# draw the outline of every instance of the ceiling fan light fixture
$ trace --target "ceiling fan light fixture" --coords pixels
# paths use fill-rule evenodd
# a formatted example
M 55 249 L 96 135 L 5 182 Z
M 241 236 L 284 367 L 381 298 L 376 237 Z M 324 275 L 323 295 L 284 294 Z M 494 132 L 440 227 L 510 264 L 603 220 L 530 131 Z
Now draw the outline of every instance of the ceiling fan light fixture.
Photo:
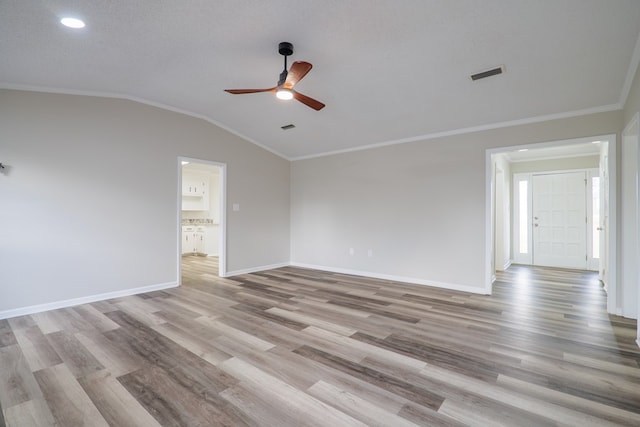
M 278 99 L 285 100 L 289 100 L 293 99 L 294 96 L 292 91 L 288 89 L 282 88 L 281 88 L 276 91 L 276 96 Z

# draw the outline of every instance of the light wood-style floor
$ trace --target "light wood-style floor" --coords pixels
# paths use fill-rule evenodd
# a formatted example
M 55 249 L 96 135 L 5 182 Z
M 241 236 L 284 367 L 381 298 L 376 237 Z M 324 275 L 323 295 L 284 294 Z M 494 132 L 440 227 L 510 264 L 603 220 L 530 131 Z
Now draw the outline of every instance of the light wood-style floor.
M 186 257 L 183 287 L 116 299 L 0 321 L 0 425 L 17 426 L 46 425 L 179 426 L 346 426 L 367 425 L 390 426 L 453 426 L 640 425 L 640 352 L 634 342 L 635 322 L 606 314 L 604 290 L 591 273 L 514 266 L 498 278 L 490 297 L 297 268 L 283 268 L 226 279 L 218 278 L 214 258 Z

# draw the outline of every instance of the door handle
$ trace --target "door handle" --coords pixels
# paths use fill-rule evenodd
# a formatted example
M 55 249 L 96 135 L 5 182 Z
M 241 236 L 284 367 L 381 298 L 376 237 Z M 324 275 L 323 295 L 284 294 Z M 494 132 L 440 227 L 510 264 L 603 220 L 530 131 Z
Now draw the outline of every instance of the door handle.
M 540 225 L 536 223 L 535 222 L 534 227 L 538 227 Z
M 603 227 L 597 227 L 598 232 L 599 231 L 602 231 L 603 229 Z

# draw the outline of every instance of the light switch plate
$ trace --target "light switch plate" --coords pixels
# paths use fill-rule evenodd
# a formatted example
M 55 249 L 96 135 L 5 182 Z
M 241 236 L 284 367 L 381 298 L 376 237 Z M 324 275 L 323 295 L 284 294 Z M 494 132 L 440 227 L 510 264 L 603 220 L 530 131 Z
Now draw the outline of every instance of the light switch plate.
M 240 209 L 240 205 L 238 203 L 234 203 L 233 205 L 232 203 L 232 210 L 235 211 L 239 211 Z

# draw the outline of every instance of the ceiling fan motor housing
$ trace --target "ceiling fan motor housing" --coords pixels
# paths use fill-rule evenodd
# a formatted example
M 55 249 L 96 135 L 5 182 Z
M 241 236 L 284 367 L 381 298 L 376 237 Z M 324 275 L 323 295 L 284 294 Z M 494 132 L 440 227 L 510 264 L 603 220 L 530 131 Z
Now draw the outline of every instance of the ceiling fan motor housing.
M 289 56 L 293 54 L 293 47 L 292 43 L 286 42 L 281 42 L 278 49 L 279 53 L 284 56 Z

